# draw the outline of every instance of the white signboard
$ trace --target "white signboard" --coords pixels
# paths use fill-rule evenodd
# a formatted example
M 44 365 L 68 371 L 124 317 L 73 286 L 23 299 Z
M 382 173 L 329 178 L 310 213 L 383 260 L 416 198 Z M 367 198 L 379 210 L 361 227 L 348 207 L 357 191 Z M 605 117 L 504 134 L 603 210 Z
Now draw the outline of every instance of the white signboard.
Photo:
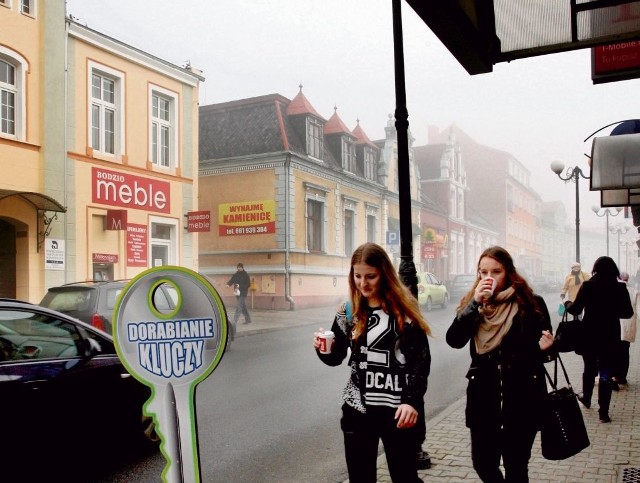
M 45 269 L 54 270 L 65 270 L 65 241 L 61 239 L 45 238 Z

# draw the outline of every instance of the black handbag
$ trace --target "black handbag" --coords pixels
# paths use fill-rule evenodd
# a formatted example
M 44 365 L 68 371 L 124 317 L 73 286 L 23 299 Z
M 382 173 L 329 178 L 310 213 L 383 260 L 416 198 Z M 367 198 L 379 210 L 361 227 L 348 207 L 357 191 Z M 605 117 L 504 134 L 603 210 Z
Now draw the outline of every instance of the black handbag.
M 554 375 L 552 379 L 545 366 L 545 373 L 553 390 L 547 396 L 541 432 L 541 450 L 544 458 L 550 460 L 562 460 L 577 454 L 589 446 L 590 442 L 582 414 L 578 404 L 577 397 L 573 390 L 563 363 L 558 354 L 554 362 Z M 558 389 L 557 384 L 558 362 L 559 360 L 568 386 Z
M 577 354 L 581 354 L 583 331 L 582 322 L 576 318 L 569 320 L 568 316 L 568 312 L 565 311 L 554 335 L 554 347 L 557 352 L 571 352 L 575 351 Z

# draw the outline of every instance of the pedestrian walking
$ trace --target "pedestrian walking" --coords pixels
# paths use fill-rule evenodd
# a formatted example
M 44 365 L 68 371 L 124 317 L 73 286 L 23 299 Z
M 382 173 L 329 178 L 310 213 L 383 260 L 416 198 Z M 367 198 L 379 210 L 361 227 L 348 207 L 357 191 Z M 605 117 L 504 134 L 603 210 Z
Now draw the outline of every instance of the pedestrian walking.
M 378 444 L 382 440 L 392 482 L 401 483 L 421 482 L 417 474 L 416 445 L 420 443 L 421 434 L 417 427 L 420 410 L 427 387 L 431 359 L 428 337 L 431 333 L 428 323 L 421 314 L 417 300 L 400 280 L 387 254 L 381 246 L 373 243 L 364 243 L 353 252 L 349 277 L 350 299 L 338 308 L 331 329 L 335 335 L 328 353 L 320 353 L 322 328 L 315 333 L 313 345 L 321 361 L 330 366 L 340 365 L 350 351 L 351 373 L 343 393 L 341 426 L 344 438 L 345 454 L 350 483 L 376 483 Z
M 237 304 L 234 316 L 234 325 L 236 324 L 241 314 L 243 315 L 245 320 L 243 324 L 251 324 L 251 318 L 246 303 L 246 299 L 251 283 L 250 277 L 244 269 L 243 263 L 238 263 L 236 272 L 229 280 L 226 285 L 229 287 L 233 286 L 237 301 Z
M 575 315 L 584 311 L 581 327 L 582 331 L 581 350 L 584 364 L 583 377 L 583 392 L 578 398 L 585 407 L 590 408 L 595 382 L 595 377 L 599 375 L 598 394 L 599 416 L 601 422 L 606 423 L 611 422 L 609 410 L 612 392 L 617 386 L 612 380 L 621 339 L 620 319 L 633 317 L 633 310 L 629 294 L 625 285 L 619 282 L 620 271 L 611 257 L 603 256 L 597 259 L 593 266 L 591 279 L 583 283 L 574 301 L 565 303 L 568 312 Z
M 456 315 L 446 334 L 446 341 L 451 347 L 459 349 L 469 343 L 471 362 L 467 375 L 466 426 L 470 428 L 472 464 L 482 482 L 528 483 L 528 466 L 535 437 L 541 426 L 544 403 L 547 393 L 543 364 L 549 358 L 553 342 L 550 317 L 544 300 L 534 293 L 523 277 L 517 272 L 511 256 L 504 248 L 495 246 L 487 249 L 480 256 L 477 267 L 478 277 L 472 289 L 464 296 L 456 310 Z M 500 468 L 501 458 L 504 469 L 504 476 Z
M 621 328 L 621 338 L 619 350 L 616 352 L 618 359 L 616 369 L 612 378 L 615 390 L 615 384 L 624 386 L 628 385 L 627 377 L 629 368 L 630 358 L 630 344 L 635 341 L 637 325 L 638 293 L 629 280 L 629 274 L 626 272 L 620 272 L 620 281 L 625 284 L 629 293 L 630 299 L 632 303 L 633 313 L 632 317 L 620 320 Z
M 579 262 L 573 262 L 570 273 L 566 276 L 560 295 L 561 300 L 573 301 L 575 298 L 583 282 L 589 280 L 590 276 L 587 272 L 583 271 Z

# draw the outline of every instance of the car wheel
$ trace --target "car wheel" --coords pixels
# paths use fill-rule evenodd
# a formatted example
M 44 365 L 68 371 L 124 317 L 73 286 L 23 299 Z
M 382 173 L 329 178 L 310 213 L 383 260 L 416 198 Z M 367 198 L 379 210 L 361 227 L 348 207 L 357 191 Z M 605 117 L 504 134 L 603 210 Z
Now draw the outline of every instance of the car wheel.
M 433 307 L 433 305 L 431 297 L 428 297 L 427 301 L 426 302 L 425 307 L 426 311 L 431 311 Z
M 447 294 L 445 294 L 443 299 L 443 303 L 441 305 L 442 308 L 446 308 L 449 302 L 449 295 Z

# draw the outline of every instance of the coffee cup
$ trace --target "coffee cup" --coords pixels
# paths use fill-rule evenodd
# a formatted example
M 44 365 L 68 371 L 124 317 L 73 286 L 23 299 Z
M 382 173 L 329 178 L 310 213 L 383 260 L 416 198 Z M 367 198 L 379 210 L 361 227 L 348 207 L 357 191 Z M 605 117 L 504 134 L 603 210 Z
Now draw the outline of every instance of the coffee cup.
M 489 297 L 493 296 L 496 286 L 496 280 L 492 277 L 487 277 L 482 280 L 487 281 L 491 281 L 491 288 L 489 289 L 484 290 L 483 293 L 488 297 Z
M 333 331 L 328 330 L 318 335 L 320 342 L 319 352 L 323 354 L 327 354 L 331 353 L 333 340 L 334 339 L 334 335 Z

